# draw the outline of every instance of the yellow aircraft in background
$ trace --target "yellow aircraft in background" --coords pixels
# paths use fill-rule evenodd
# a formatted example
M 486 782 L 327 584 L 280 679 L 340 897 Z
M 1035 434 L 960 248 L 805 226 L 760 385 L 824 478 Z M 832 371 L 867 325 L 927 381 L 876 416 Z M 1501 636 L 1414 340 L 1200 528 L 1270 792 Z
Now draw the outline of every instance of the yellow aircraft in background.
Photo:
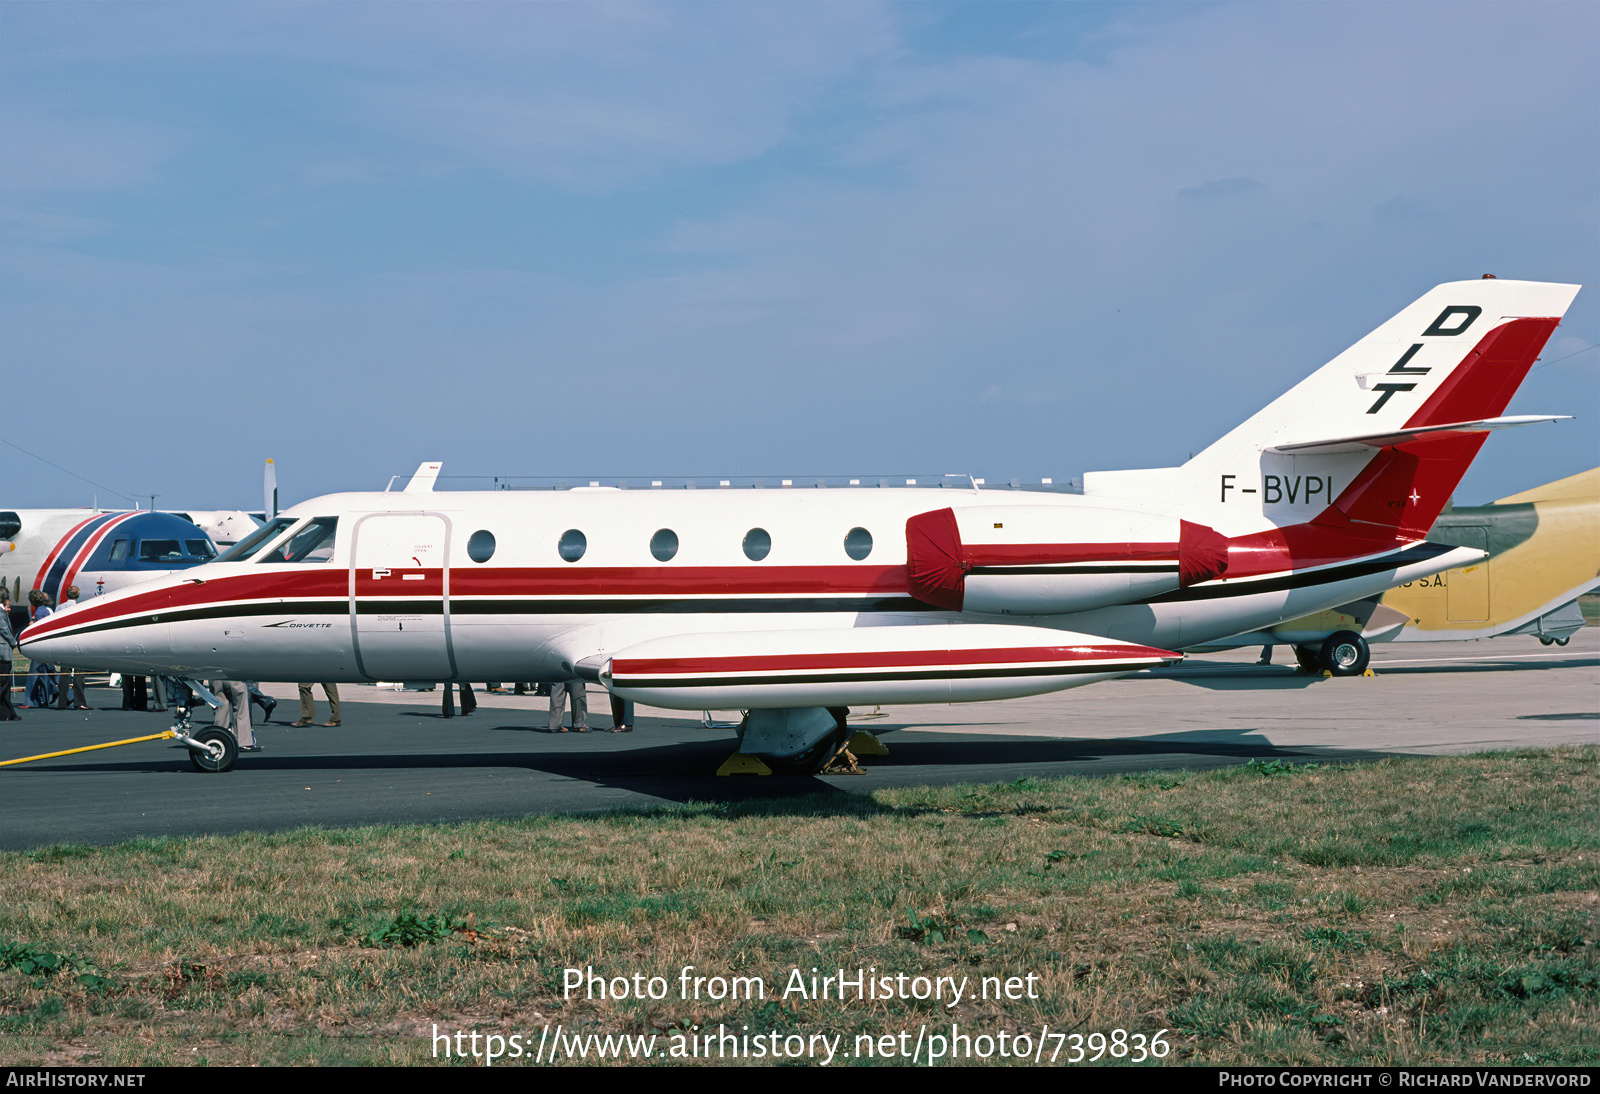
M 1370 642 L 1470 640 L 1517 634 L 1535 635 L 1545 644 L 1565 645 L 1584 624 L 1577 597 L 1600 587 L 1600 467 L 1481 506 L 1445 509 L 1431 529 L 1428 541 L 1488 551 L 1490 557 L 1478 563 L 1401 585 L 1380 596 L 1295 619 L 1273 628 L 1216 643 L 1212 648 L 1282 644 L 1292 645 L 1302 668 L 1355 676 L 1367 669 Z

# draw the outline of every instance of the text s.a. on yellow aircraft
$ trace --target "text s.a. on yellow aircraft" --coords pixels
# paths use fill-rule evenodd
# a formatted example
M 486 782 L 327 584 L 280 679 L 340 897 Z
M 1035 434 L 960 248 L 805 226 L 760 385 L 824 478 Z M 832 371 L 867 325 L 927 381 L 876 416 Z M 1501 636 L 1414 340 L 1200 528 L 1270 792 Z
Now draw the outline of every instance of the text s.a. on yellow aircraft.
M 1535 635 L 1545 644 L 1565 645 L 1584 624 L 1577 597 L 1600 587 L 1600 467 L 1479 506 L 1446 509 L 1428 534 L 1429 541 L 1486 550 L 1490 557 L 1471 565 L 1402 584 L 1380 596 L 1305 616 L 1252 635 L 1241 635 L 1217 646 L 1291 644 L 1302 667 L 1348 676 L 1365 670 L 1371 642 L 1472 640 L 1509 635 Z

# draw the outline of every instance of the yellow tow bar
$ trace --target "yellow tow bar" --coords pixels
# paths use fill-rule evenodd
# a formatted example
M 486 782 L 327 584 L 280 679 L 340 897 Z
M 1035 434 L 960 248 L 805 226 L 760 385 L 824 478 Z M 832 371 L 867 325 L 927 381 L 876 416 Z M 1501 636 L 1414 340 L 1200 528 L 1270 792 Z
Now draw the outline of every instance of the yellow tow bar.
M 174 730 L 169 730 L 162 733 L 101 744 L 76 748 L 0 762 L 1 767 L 102 749 L 140 742 L 175 738 L 179 734 Z

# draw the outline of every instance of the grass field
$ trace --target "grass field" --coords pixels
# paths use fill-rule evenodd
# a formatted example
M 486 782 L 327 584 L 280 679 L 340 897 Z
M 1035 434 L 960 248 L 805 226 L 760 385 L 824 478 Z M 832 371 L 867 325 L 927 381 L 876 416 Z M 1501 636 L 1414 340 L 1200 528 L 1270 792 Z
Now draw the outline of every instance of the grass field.
M 1165 1034 L 1169 1063 L 1600 1063 L 1600 970 L 1595 947 L 1600 878 L 1600 748 L 1316 767 L 1257 762 L 1229 770 L 957 787 L 511 822 L 296 832 L 282 835 L 135 841 L 112 847 L 63 846 L 0 857 L 0 1051 L 4 1064 L 431 1063 L 434 1028 L 537 1037 L 546 1023 L 574 1033 L 679 1035 L 716 1026 L 854 1039 L 957 1024 L 969 1034 L 1068 1032 L 1088 1046 L 1094 1033 Z M 966 979 L 1035 977 L 1038 999 L 937 1001 L 783 998 L 793 968 Z M 567 967 L 671 983 L 664 1000 L 562 998 Z M 700 975 L 762 977 L 765 999 L 679 999 L 683 966 Z

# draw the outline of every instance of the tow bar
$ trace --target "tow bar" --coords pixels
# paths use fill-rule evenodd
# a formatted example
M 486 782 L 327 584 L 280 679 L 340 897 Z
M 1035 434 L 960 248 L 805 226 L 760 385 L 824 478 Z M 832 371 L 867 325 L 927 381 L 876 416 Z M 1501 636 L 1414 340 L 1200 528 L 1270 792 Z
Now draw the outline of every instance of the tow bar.
M 177 740 L 188 749 L 191 762 L 198 771 L 209 773 L 220 773 L 232 770 L 238 754 L 237 741 L 230 731 L 217 727 L 208 727 L 195 734 L 190 733 L 190 709 L 186 706 L 177 706 L 174 710 L 176 718 L 172 728 L 162 733 L 26 757 L 0 762 L 2 767 L 148 741 L 168 739 Z M 204 699 L 216 704 L 210 690 L 194 681 L 186 681 Z

